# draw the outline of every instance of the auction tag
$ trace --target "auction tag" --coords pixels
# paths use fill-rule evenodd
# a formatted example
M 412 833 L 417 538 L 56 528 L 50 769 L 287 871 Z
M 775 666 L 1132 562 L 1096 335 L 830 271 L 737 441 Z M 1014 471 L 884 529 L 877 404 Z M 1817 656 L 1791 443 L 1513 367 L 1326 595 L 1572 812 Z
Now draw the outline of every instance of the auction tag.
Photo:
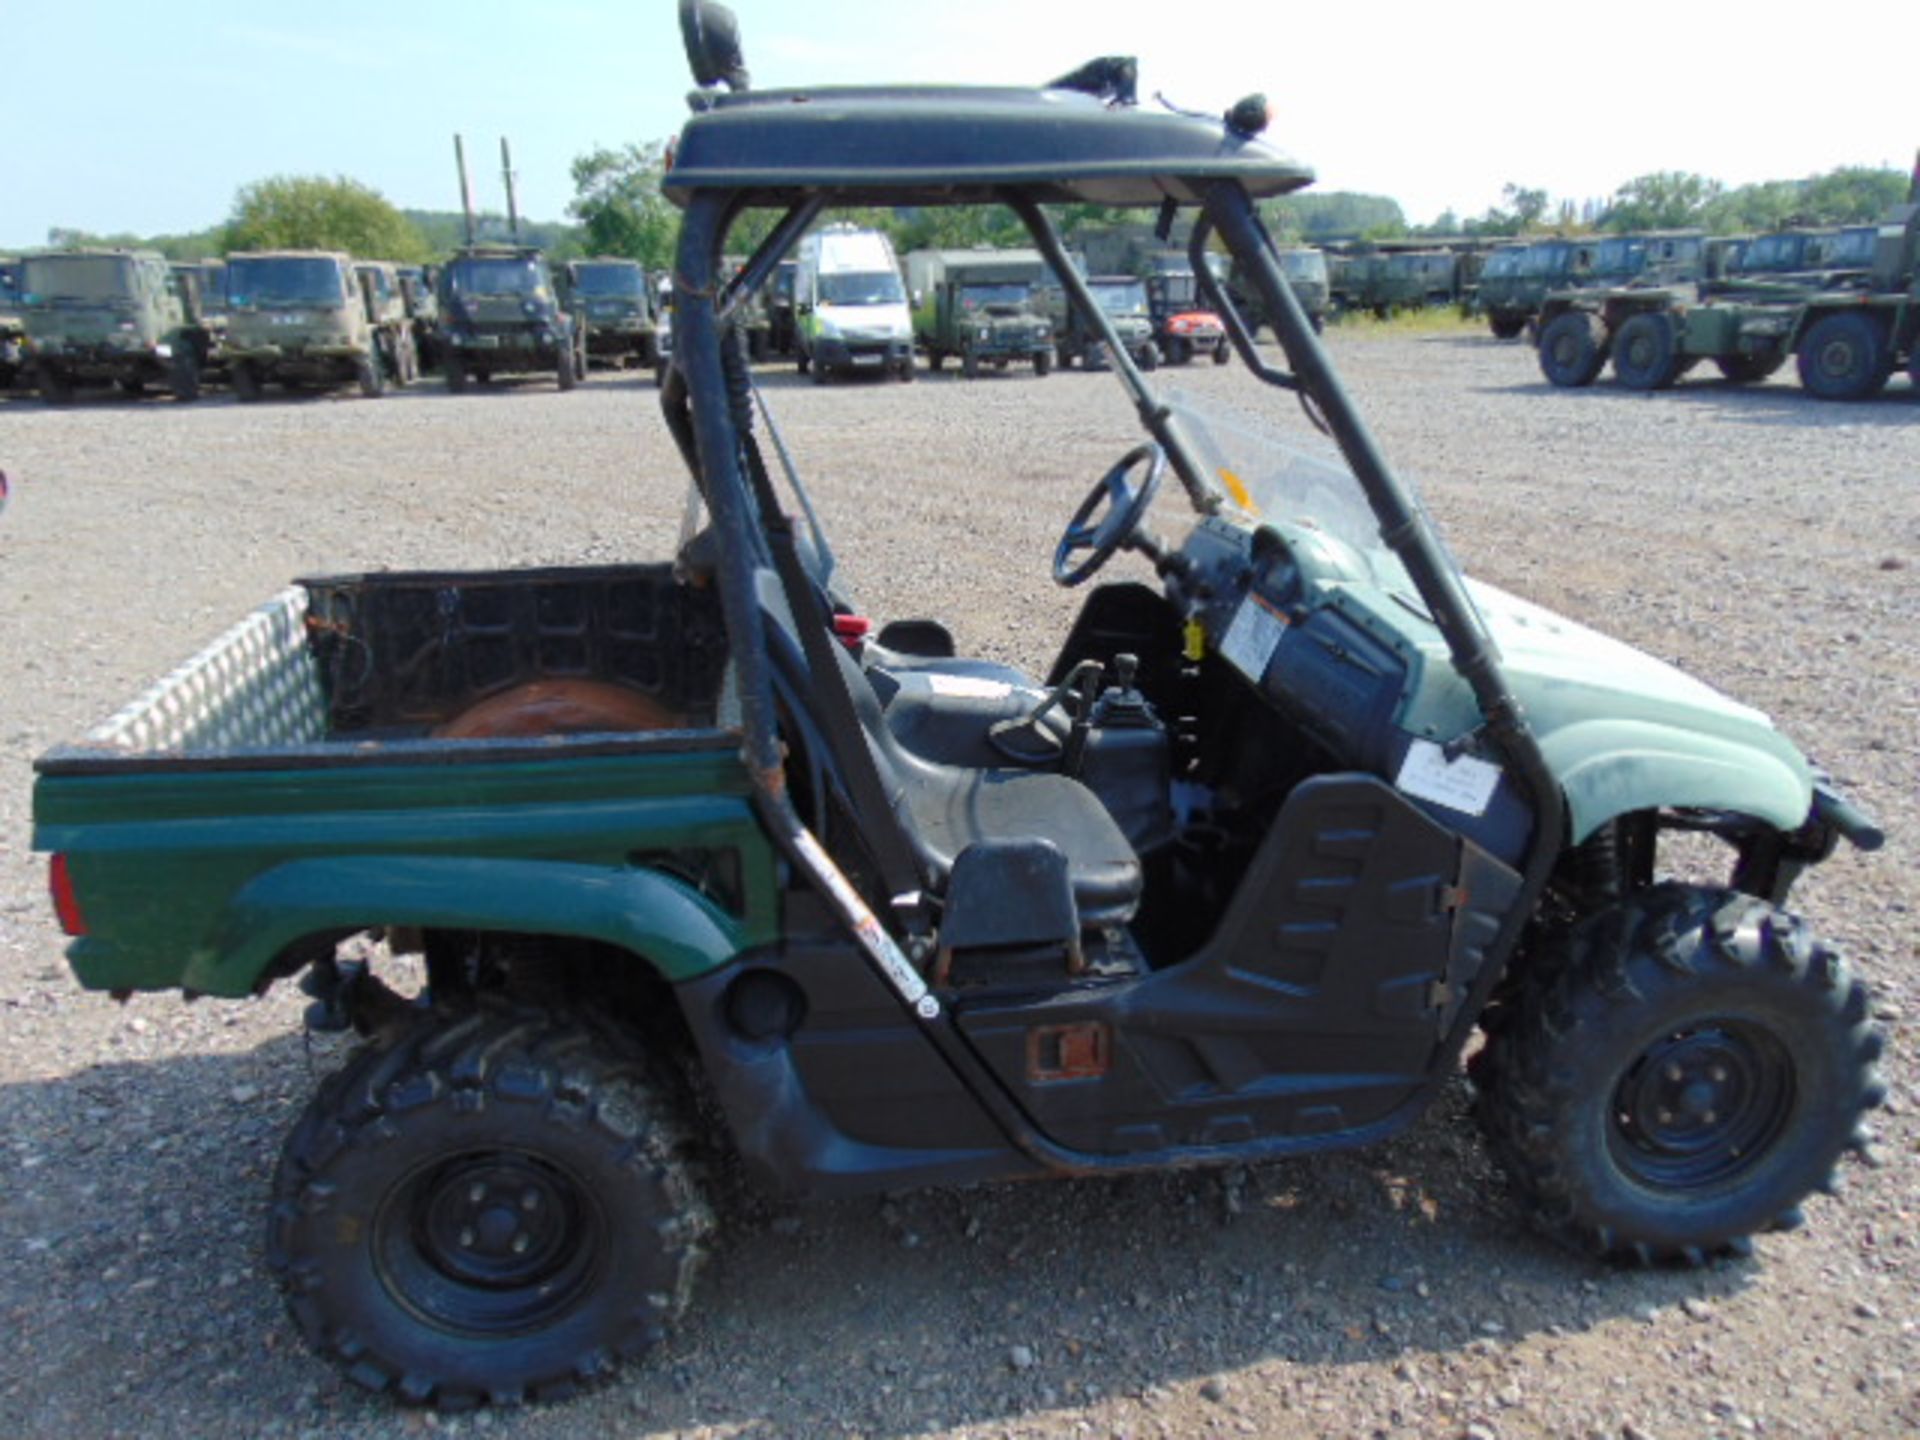
M 1288 626 L 1288 620 L 1254 593 L 1250 592 L 1242 602 L 1219 647 L 1219 653 L 1256 685 L 1262 682 L 1268 665 Z
M 1442 747 L 1430 741 L 1416 738 L 1411 744 L 1395 782 L 1397 788 L 1409 795 L 1476 817 L 1484 815 L 1501 776 L 1499 767 L 1486 761 L 1464 755 L 1449 761 Z

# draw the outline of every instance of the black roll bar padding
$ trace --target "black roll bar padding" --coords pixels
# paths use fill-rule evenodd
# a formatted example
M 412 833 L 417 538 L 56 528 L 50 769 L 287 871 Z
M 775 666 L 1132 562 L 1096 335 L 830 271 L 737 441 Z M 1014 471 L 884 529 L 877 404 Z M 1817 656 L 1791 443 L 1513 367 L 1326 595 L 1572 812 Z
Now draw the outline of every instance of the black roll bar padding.
M 1085 281 L 1068 258 L 1057 229 L 1038 203 L 1016 191 L 1002 193 L 1002 199 L 1022 220 L 1084 322 L 1099 333 L 1108 350 L 1110 360 L 1132 398 L 1143 425 L 1168 454 L 1193 506 L 1203 514 L 1212 514 L 1220 508 L 1220 499 L 1203 479 L 1205 472 L 1169 411 L 1148 386 L 1108 316 L 1093 297 Z
M 741 471 L 741 446 L 729 403 L 716 302 L 731 196 L 704 193 L 693 196 L 683 217 L 674 270 L 675 316 L 675 358 L 668 375 L 681 381 L 662 394 L 671 421 L 674 397 L 684 392 L 690 411 L 696 477 L 709 510 L 718 543 L 717 577 L 723 617 L 730 637 L 741 710 L 742 757 L 756 790 L 784 812 L 788 823 L 797 825 L 786 797 L 769 661 L 754 577 L 754 557 L 762 548 L 754 543 L 747 492 Z

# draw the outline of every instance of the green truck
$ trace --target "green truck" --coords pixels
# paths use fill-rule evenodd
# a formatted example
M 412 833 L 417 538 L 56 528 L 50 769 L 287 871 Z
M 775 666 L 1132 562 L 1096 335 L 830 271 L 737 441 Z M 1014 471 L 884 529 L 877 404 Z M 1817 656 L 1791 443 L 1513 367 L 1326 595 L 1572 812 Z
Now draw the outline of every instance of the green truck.
M 227 358 L 230 380 L 236 398 L 248 404 L 261 400 L 270 384 L 287 393 L 352 384 L 369 399 L 385 393 L 389 377 L 387 322 L 377 307 L 370 281 L 357 272 L 353 258 L 341 252 L 286 250 L 234 253 L 227 258 Z
M 1289 287 L 1256 207 L 1313 179 L 1263 135 L 1264 104 L 1210 117 L 1131 105 L 1132 71 L 1097 64 L 1046 86 L 749 89 L 735 25 L 721 6 L 686 0 L 680 18 L 699 96 L 663 186 L 683 212 L 674 262 L 675 351 L 660 406 L 693 485 L 680 553 L 622 567 L 323 576 L 297 583 L 84 738 L 39 758 L 33 817 L 74 972 L 87 988 L 239 998 L 297 980 L 316 1028 L 360 1030 L 368 1042 L 292 1125 L 272 1187 L 264 1252 L 302 1336 L 365 1388 L 452 1409 L 568 1394 L 667 1334 L 723 1224 L 705 1189 L 713 1165 L 779 1193 L 829 1195 L 1307 1158 L 1396 1136 L 1454 1086 L 1471 1038 L 1479 1122 L 1531 1220 L 1589 1256 L 1697 1264 L 1797 1222 L 1882 1097 L 1867 989 L 1786 905 L 1796 879 L 1841 844 L 1877 845 L 1876 830 L 1767 718 L 1651 657 L 1460 574 L 1417 497 L 1386 461 Z M 1194 263 L 1213 236 L 1242 264 L 1276 330 L 1286 368 L 1266 364 L 1236 314 L 1232 405 L 1179 401 L 1119 364 L 1113 461 L 1064 520 L 1050 575 L 1076 591 L 1129 553 L 1133 573 L 1092 587 L 1043 676 L 970 655 L 933 619 L 868 623 L 787 450 L 761 421 L 723 258 L 732 225 L 759 206 L 780 214 L 737 281 L 758 288 L 823 207 L 853 193 L 869 205 L 1008 204 L 1090 326 L 1122 345 L 1068 257 L 1050 205 L 1195 206 Z M 1339 447 L 1274 439 L 1304 397 Z M 1035 475 L 1079 440 L 1033 434 Z M 862 546 L 906 543 L 871 505 Z
M 166 260 L 154 251 L 103 248 L 57 251 L 23 257 L 19 277 L 25 360 L 42 398 L 52 405 L 70 403 L 78 386 L 115 385 L 126 396 L 141 396 L 149 386 L 163 386 L 179 401 L 198 400 L 209 347 L 208 331 L 195 321 Z
M 1151 371 L 1159 365 L 1160 353 L 1154 338 L 1154 323 L 1144 281 L 1132 275 L 1087 275 L 1086 287 L 1107 320 L 1106 327 L 1091 326 L 1061 287 L 1045 280 L 1040 291 L 1041 305 L 1053 331 L 1057 362 L 1064 370 L 1078 364 L 1091 371 L 1109 366 L 1108 334 L 1117 339 L 1121 348 L 1141 370 Z M 1076 269 L 1084 264 L 1076 260 Z
M 1615 378 L 1626 388 L 1648 391 L 1668 388 L 1703 361 L 1711 361 L 1725 380 L 1739 384 L 1760 382 L 1794 359 L 1803 388 L 1823 399 L 1858 400 L 1876 395 L 1898 369 L 1920 377 L 1920 285 L 1915 266 L 1920 250 L 1920 199 L 1895 209 L 1877 226 L 1783 237 L 1795 243 L 1762 250 L 1758 272 L 1743 262 L 1723 281 L 1697 286 L 1635 288 L 1550 297 L 1540 321 L 1540 367 L 1553 384 L 1575 388 L 1594 382 L 1610 360 Z
M 598 362 L 620 368 L 654 369 L 659 359 L 652 284 L 644 268 L 636 261 L 611 256 L 568 262 L 562 269 L 573 312 L 585 328 L 584 347 L 589 363 Z
M 1328 257 L 1322 250 L 1312 247 L 1295 247 L 1279 251 L 1283 274 L 1317 333 L 1323 329 L 1332 298 Z M 1251 333 L 1257 337 L 1262 327 L 1271 324 L 1258 304 L 1242 268 L 1236 265 L 1228 272 L 1227 289 L 1234 302 L 1247 316 Z
M 509 375 L 549 374 L 562 392 L 574 389 L 586 373 L 585 330 L 561 304 L 543 253 L 535 247 L 511 245 L 477 245 L 462 247 L 442 266 L 437 277 L 438 347 L 447 390 L 461 394 L 471 379 L 483 383 Z
M 1030 363 L 1036 376 L 1048 375 L 1056 358 L 1053 323 L 1043 311 L 1036 289 L 1046 272 L 1045 261 L 1035 249 L 915 250 L 904 257 L 915 339 L 931 370 L 939 370 L 946 358 L 956 358 L 965 377 L 975 378 L 985 365 L 1004 370 L 1012 362 Z

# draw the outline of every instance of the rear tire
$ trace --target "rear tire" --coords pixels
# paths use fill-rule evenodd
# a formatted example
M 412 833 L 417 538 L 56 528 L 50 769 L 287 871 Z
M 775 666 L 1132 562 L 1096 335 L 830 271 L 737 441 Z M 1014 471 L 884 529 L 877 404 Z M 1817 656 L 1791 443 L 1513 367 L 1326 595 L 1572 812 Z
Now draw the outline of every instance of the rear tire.
M 1212 356 L 1214 364 L 1223 366 L 1227 364 L 1231 358 L 1231 352 L 1227 342 L 1223 339 L 1215 348 Z
M 909 356 L 897 363 L 895 374 L 898 381 L 902 383 L 912 383 L 916 377 L 915 361 Z
M 572 348 L 563 338 L 556 346 L 555 375 L 559 391 L 572 391 L 580 381 Z
M 1862 313 L 1843 312 L 1826 315 L 1809 327 L 1795 354 L 1802 386 L 1809 392 L 1826 400 L 1858 400 L 1873 397 L 1884 387 L 1892 372 L 1892 357 L 1883 326 Z
M 1516 338 L 1522 333 L 1526 325 L 1525 316 L 1514 317 L 1497 315 L 1489 315 L 1489 327 L 1493 336 L 1498 339 L 1505 340 Z
M 1036 376 L 1044 377 L 1051 373 L 1053 366 L 1053 355 L 1051 350 L 1035 352 L 1033 359 L 1033 366 Z
M 443 367 L 443 374 L 448 392 L 452 394 L 461 394 L 466 390 L 468 381 L 467 371 L 463 362 L 456 351 L 449 348 Z
M 1161 360 L 1160 351 L 1156 345 L 1149 343 L 1141 352 L 1138 362 L 1138 368 L 1145 372 L 1150 372 L 1157 369 Z
M 1494 1153 L 1536 1224 L 1562 1242 L 1611 1259 L 1698 1264 L 1714 1254 L 1745 1251 L 1752 1233 L 1798 1226 L 1801 1202 L 1813 1188 L 1831 1189 L 1835 1166 L 1847 1148 L 1865 1143 L 1860 1118 L 1884 1098 L 1874 1067 L 1884 1041 L 1870 1023 L 1868 993 L 1801 920 L 1746 894 L 1665 883 L 1574 925 L 1539 958 L 1544 977 L 1491 1032 L 1474 1072 L 1480 1118 Z
M 231 367 L 230 380 L 236 399 L 243 403 L 256 403 L 263 398 L 264 388 L 259 371 L 251 361 L 239 361 Z
M 1618 327 L 1612 347 L 1612 363 L 1616 379 L 1628 388 L 1640 391 L 1652 391 L 1670 387 L 1678 378 L 1683 363 L 1676 328 L 1670 316 L 1652 312 L 1642 312 L 1630 316 Z
M 1553 384 L 1565 388 L 1580 388 L 1591 384 L 1607 361 L 1606 329 L 1597 315 L 1582 310 L 1568 310 L 1554 317 L 1540 332 L 1538 359 L 1543 375 Z
M 562 1397 L 653 1346 L 684 1310 L 714 1221 L 685 1158 L 687 1134 L 663 1091 L 646 1073 L 645 1058 L 625 1035 L 594 1019 L 492 1004 L 467 1014 L 428 1016 L 390 1043 L 368 1047 L 325 1083 L 288 1138 L 275 1176 L 266 1257 L 308 1342 L 367 1389 L 447 1409 Z
M 968 350 L 962 354 L 961 368 L 964 378 L 971 380 L 978 378 L 980 371 L 980 359 L 974 351 Z
M 371 348 L 366 355 L 356 362 L 356 378 L 361 394 L 366 398 L 379 398 L 384 394 L 386 386 L 385 371 L 377 348 Z
M 130 376 L 120 379 L 117 383 L 122 394 L 129 398 L 141 398 L 145 393 L 145 382 L 143 378 L 138 376 Z

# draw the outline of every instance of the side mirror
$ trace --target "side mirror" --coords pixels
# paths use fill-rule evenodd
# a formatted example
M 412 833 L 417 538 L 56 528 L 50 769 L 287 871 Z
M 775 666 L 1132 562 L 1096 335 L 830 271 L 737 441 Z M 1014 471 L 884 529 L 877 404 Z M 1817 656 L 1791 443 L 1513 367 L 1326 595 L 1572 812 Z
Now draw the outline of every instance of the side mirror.
M 923 292 L 919 290 L 912 291 L 911 300 L 912 306 L 917 309 L 924 305 L 924 297 Z
M 679 18 L 688 61 L 696 82 L 703 89 L 724 82 L 732 91 L 743 91 L 749 88 L 749 76 L 744 64 L 736 17 L 725 6 L 702 0 L 680 0 Z

